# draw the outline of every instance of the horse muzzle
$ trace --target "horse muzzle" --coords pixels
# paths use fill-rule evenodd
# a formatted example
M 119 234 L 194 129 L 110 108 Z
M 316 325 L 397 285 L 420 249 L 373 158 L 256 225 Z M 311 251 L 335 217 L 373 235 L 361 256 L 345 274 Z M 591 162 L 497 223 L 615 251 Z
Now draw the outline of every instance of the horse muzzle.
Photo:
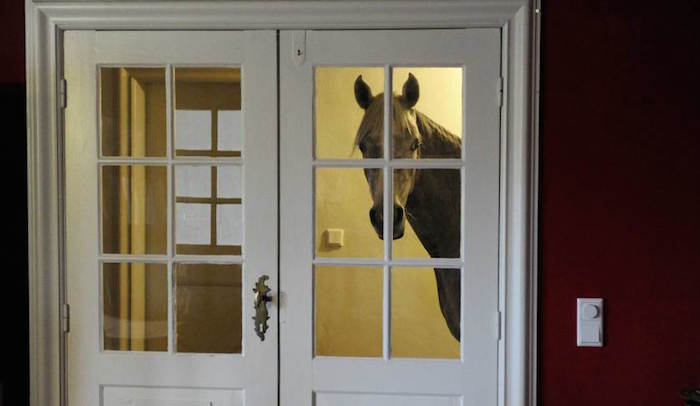
M 405 222 L 404 209 L 400 206 L 394 204 L 393 217 L 393 239 L 395 240 L 403 237 L 405 230 Z M 383 240 L 384 236 L 383 229 L 384 222 L 383 215 L 383 211 L 381 207 L 372 207 L 369 212 L 370 221 L 379 238 Z

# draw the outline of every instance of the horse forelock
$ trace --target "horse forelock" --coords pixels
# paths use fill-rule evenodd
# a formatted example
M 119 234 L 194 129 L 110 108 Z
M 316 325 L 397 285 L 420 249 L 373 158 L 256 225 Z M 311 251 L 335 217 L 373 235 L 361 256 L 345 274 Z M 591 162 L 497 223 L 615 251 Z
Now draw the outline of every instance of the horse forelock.
M 380 135 L 383 133 L 384 119 L 384 98 L 383 93 L 379 93 L 372 101 L 366 110 L 364 115 L 358 128 L 354 142 L 355 147 L 359 146 L 363 141 L 370 141 L 376 143 L 382 142 Z M 392 105 L 392 132 L 397 133 L 411 133 L 418 137 L 418 129 L 410 113 L 412 109 L 406 109 L 401 102 L 401 96 L 394 94 L 394 99 Z M 369 140 L 368 136 L 373 136 L 373 139 Z
M 355 147 L 359 146 L 367 137 L 373 135 L 378 138 L 379 134 L 382 134 L 383 122 L 383 93 L 378 94 L 374 98 L 366 110 L 357 131 L 354 143 Z M 373 141 L 377 142 L 380 140 L 375 140 Z
M 413 109 L 406 109 L 401 103 L 401 97 L 396 97 L 393 106 L 392 129 L 394 134 L 410 134 L 418 138 L 422 137 L 416 124 L 416 113 L 418 112 Z

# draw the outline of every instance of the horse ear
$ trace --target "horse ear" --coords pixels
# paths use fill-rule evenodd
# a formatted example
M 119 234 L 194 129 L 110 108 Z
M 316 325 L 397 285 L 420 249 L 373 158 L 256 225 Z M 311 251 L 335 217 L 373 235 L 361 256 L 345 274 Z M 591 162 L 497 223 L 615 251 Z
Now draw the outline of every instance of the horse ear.
M 417 80 L 413 74 L 409 72 L 409 76 L 404 84 L 402 90 L 402 100 L 406 108 L 411 108 L 415 106 L 419 98 L 419 84 Z
M 359 75 L 356 80 L 354 84 L 354 92 L 356 100 L 359 106 L 363 109 L 367 109 L 369 106 L 373 97 L 370 87 L 364 82 L 361 75 Z

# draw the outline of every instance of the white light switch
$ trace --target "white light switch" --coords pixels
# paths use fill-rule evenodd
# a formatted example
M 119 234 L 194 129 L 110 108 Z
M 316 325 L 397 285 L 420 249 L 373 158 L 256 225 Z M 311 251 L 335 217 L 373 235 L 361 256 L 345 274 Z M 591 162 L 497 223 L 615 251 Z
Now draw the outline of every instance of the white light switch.
M 577 298 L 577 345 L 581 347 L 603 347 L 603 298 Z

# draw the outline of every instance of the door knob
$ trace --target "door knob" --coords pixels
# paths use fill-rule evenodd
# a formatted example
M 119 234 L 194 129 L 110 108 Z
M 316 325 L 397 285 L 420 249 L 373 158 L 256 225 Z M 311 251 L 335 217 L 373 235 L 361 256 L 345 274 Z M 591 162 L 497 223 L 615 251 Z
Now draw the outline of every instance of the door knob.
M 265 338 L 265 334 L 269 327 L 267 321 L 269 317 L 266 303 L 271 301 L 273 299 L 268 294 L 271 290 L 265 283 L 270 277 L 266 275 L 260 276 L 253 289 L 254 295 L 254 300 L 255 316 L 253 317 L 254 323 L 254 328 L 257 335 L 263 342 Z

